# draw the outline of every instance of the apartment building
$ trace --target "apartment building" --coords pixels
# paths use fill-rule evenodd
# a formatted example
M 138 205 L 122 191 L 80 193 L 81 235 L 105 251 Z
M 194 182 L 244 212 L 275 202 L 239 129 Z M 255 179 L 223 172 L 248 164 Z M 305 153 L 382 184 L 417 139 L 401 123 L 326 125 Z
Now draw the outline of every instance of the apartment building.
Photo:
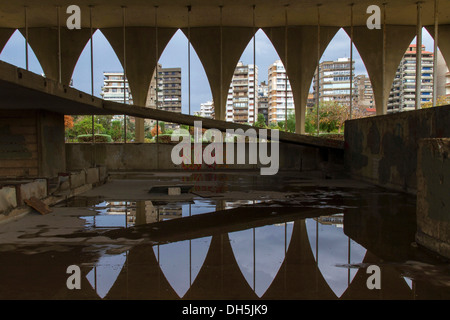
M 369 76 L 362 74 L 364 75 L 359 75 L 355 76 L 354 81 L 354 86 L 353 106 L 361 111 L 366 111 L 364 112 L 372 113 L 376 111 L 375 100 L 372 86 Z
M 227 96 L 226 115 L 226 121 L 241 123 L 253 124 L 258 113 L 257 107 L 258 107 L 257 87 L 258 83 L 258 68 L 251 65 L 245 65 L 241 62 L 239 62 L 236 67 L 234 72 Z
M 338 58 L 337 60 L 331 61 L 324 61 L 320 63 L 318 70 L 316 69 L 313 81 L 313 93 L 316 98 L 316 94 L 318 77 L 320 78 L 319 93 L 319 101 L 322 102 L 333 101 L 345 105 L 350 105 L 350 95 L 351 97 L 350 89 L 351 71 L 354 75 L 355 65 L 355 61 L 350 62 L 350 58 Z M 355 92 L 353 88 L 353 95 Z
M 417 48 L 416 44 L 411 44 L 403 56 L 396 73 L 390 93 L 387 108 L 387 113 L 406 111 L 415 109 L 416 101 L 416 62 Z M 421 63 L 422 67 L 421 74 L 421 89 L 420 93 L 421 97 L 421 104 L 431 102 L 433 98 L 433 53 L 425 50 L 425 45 L 422 45 L 422 56 Z
M 124 84 L 124 76 L 123 72 L 104 72 L 103 74 L 104 76 L 102 90 L 100 94 L 102 99 L 116 102 L 120 103 L 133 104 L 132 96 L 129 87 L 128 82 L 129 81 L 125 80 L 125 87 Z
M 277 122 L 284 121 L 286 116 L 286 107 L 287 109 L 287 114 L 295 112 L 294 109 L 294 104 L 291 86 L 287 78 L 286 71 L 281 61 L 282 60 L 277 60 L 269 67 L 268 74 L 268 120 L 269 124 L 272 122 Z M 286 79 L 288 84 L 286 86 Z
M 181 83 L 181 68 L 163 68 L 159 63 L 158 68 L 158 79 L 156 79 L 156 74 L 154 71 L 149 88 L 145 106 L 151 108 L 156 108 L 174 112 L 181 113 L 182 102 Z M 125 81 L 125 89 L 124 86 L 124 79 L 123 72 L 104 72 L 104 82 L 101 93 L 103 99 L 122 103 L 133 104 L 133 99 L 129 87 L 127 78 Z M 157 121 L 146 119 L 146 123 L 152 125 Z M 170 124 L 166 124 L 166 127 L 172 127 L 175 125 Z M 127 92 L 124 94 L 124 89 Z
M 195 112 L 194 115 L 195 115 L 206 118 L 213 119 L 214 117 L 214 110 L 215 112 L 214 106 L 214 102 L 211 100 L 200 104 L 200 110 L 199 112 Z

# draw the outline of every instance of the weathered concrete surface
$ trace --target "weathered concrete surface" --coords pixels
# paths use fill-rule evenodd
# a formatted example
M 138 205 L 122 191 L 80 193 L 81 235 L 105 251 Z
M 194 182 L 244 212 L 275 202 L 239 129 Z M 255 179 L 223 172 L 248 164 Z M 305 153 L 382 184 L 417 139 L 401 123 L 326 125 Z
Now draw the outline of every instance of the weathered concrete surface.
M 39 160 L 40 164 L 40 177 L 44 177 L 48 178 L 57 177 L 59 172 L 65 172 L 65 147 L 64 149 L 65 136 L 64 115 L 57 113 L 44 111 L 40 111 L 38 121 L 39 152 L 40 158 Z
M 31 178 L 44 177 L 46 178 L 57 177 L 59 172 L 65 172 L 64 131 L 64 119 L 62 114 L 43 110 L 0 110 L 0 178 Z
M 72 188 L 76 188 L 81 186 L 85 184 L 86 182 L 86 176 L 84 171 L 80 171 L 78 172 L 71 172 L 70 175 L 70 184 Z
M 417 202 L 417 225 L 416 242 L 443 256 L 450 258 L 450 156 L 450 139 L 425 139 L 420 141 L 419 146 L 417 177 L 418 181 Z
M 99 169 L 97 168 L 87 168 L 86 170 L 85 168 L 86 179 L 86 183 L 89 184 L 94 184 L 99 182 Z
M 352 177 L 366 180 L 383 187 L 396 189 L 415 194 L 417 190 L 417 156 L 419 139 L 432 138 L 450 137 L 450 105 L 419 110 L 347 121 L 345 125 L 345 169 Z
M 13 208 L 17 206 L 16 188 L 12 186 L 5 186 L 0 189 L 0 212 L 8 211 Z
M 18 203 L 19 205 L 23 205 L 24 201 L 34 197 L 38 199 L 42 199 L 46 197 L 47 195 L 47 180 L 45 179 L 37 179 L 33 181 L 28 183 L 18 185 L 20 197 Z
M 217 164 L 208 165 L 203 162 L 203 165 L 189 164 L 174 165 L 171 158 L 171 153 L 176 144 L 175 143 L 121 144 L 111 144 L 103 143 L 96 144 L 78 143 L 80 144 L 68 143 L 66 147 L 67 168 L 70 170 L 79 170 L 89 166 L 92 161 L 93 153 L 95 156 L 95 161 L 98 165 L 105 166 L 108 171 L 135 171 L 158 170 L 177 170 L 189 172 L 191 171 L 206 170 L 210 171 L 219 170 L 258 170 L 262 167 L 266 167 L 269 165 L 262 165 L 258 155 L 255 163 L 249 162 L 249 145 L 246 144 L 245 164 L 237 164 L 237 145 L 235 145 L 235 164 Z M 314 170 L 335 171 L 338 167 L 343 165 L 343 154 L 342 150 L 327 149 L 316 148 L 290 144 L 286 143 L 279 143 L 279 170 L 309 171 Z M 207 145 L 203 144 L 203 151 Z M 270 143 L 268 147 L 270 155 Z
M 32 211 L 23 201 L 34 197 L 41 200 L 48 205 L 53 205 L 74 196 L 87 191 L 106 182 L 109 176 L 106 168 L 98 166 L 94 168 L 87 168 L 74 172 L 61 173 L 57 178 L 30 179 L 24 180 L 8 180 L 0 181 L 0 222 L 6 221 L 17 218 Z

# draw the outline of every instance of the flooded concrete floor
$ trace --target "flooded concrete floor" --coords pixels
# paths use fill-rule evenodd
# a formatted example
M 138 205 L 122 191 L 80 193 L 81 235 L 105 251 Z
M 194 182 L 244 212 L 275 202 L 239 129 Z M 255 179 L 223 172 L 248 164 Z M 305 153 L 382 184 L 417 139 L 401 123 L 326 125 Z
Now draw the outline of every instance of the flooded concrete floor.
M 273 177 L 264 177 L 252 172 L 233 173 L 198 173 L 120 174 L 106 184 L 54 206 L 52 213 L 43 216 L 34 211 L 22 218 L 0 225 L 0 299 L 295 299 L 450 299 L 450 263 L 415 245 L 415 197 L 406 194 L 388 191 L 357 181 L 342 179 L 322 179 L 319 174 L 281 173 Z M 367 268 L 372 265 L 378 266 L 380 271 L 380 289 L 369 289 Z M 66 284 L 71 274 L 66 272 L 69 266 L 78 266 L 80 270 L 80 289 L 69 289 Z M 184 186 L 182 194 L 170 196 L 159 192 L 167 186 Z

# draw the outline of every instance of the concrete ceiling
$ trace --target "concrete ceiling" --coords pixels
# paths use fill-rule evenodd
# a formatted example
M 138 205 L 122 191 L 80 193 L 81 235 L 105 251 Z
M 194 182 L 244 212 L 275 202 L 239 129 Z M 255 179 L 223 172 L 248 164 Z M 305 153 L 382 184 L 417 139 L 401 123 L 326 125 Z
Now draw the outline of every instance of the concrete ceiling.
M 158 25 L 162 27 L 186 27 L 188 19 L 188 6 L 192 6 L 190 19 L 192 27 L 209 26 L 218 26 L 220 19 L 220 6 L 223 6 L 222 13 L 222 22 L 224 26 L 253 26 L 253 5 L 255 5 L 255 23 L 257 27 L 264 27 L 281 26 L 285 24 L 285 14 L 287 10 L 288 25 L 317 25 L 317 8 L 320 4 L 320 17 L 322 25 L 343 27 L 350 25 L 350 4 L 354 3 L 354 25 L 365 25 L 368 17 L 366 10 L 369 5 L 380 5 L 386 2 L 386 24 L 415 25 L 417 17 L 416 9 L 418 0 L 282 0 L 134 0 L 33 0 L 17 0 L 0 3 L 0 27 L 15 28 L 24 27 L 24 6 L 28 6 L 28 27 L 48 27 L 57 25 L 57 11 L 56 6 L 60 6 L 60 22 L 63 26 L 69 14 L 65 13 L 67 6 L 75 4 L 81 7 L 82 27 L 89 27 L 89 5 L 93 6 L 93 23 L 95 28 L 117 27 L 122 25 L 122 6 L 126 6 L 126 25 L 131 26 L 155 26 L 155 6 L 158 6 Z M 422 0 L 423 24 L 430 25 L 434 23 L 434 0 Z M 450 24 L 450 0 L 439 0 L 439 24 Z

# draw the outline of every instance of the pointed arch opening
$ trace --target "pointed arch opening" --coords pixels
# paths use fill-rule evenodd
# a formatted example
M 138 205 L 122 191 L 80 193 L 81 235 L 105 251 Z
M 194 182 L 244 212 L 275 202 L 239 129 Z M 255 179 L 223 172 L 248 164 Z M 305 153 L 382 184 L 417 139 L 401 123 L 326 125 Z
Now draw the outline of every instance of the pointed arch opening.
M 441 52 L 438 44 L 437 59 L 437 65 L 434 65 L 434 40 L 426 27 L 422 27 L 422 34 L 421 65 L 420 88 L 420 104 L 421 108 L 428 108 L 433 106 L 433 87 L 436 86 L 436 106 L 445 105 L 450 103 L 450 88 L 446 88 L 446 84 L 450 79 L 448 74 L 449 70 L 448 64 Z M 415 110 L 416 106 L 416 75 L 417 71 L 416 66 L 416 59 L 418 52 L 417 35 L 405 50 L 405 52 L 399 64 L 395 74 L 395 78 L 390 89 L 389 99 L 386 112 L 391 113 L 406 111 Z M 436 68 L 437 73 L 434 79 L 434 68 Z
M 123 68 L 113 48 L 101 30 L 97 30 L 93 33 L 92 40 L 89 39 L 79 57 L 73 71 L 71 79 L 71 86 L 79 90 L 103 99 L 117 102 L 124 103 Z M 119 142 L 123 141 L 124 135 L 123 116 L 101 115 L 75 115 L 66 117 L 71 121 L 70 125 L 66 123 L 66 142 L 90 141 L 92 137 L 92 129 L 94 126 L 95 142 Z M 132 104 L 132 98 L 127 87 L 126 99 Z M 127 129 L 127 138 L 132 139 L 132 131 Z M 91 67 L 91 40 L 92 42 L 93 62 Z
M 273 129 L 286 130 L 285 122 L 287 114 L 288 121 L 287 126 L 287 130 L 291 132 L 295 132 L 295 110 L 291 86 L 289 80 L 286 76 L 286 71 L 283 62 L 274 46 L 266 34 L 263 29 L 258 29 L 242 53 L 234 71 L 228 91 L 226 109 L 226 120 L 228 121 L 253 125 L 260 127 L 269 127 Z
M 15 30 L 3 48 L 0 53 L 0 60 L 11 64 L 26 70 L 27 61 L 26 46 L 26 39 L 19 30 Z M 45 76 L 42 67 L 33 50 L 28 43 L 28 70 L 35 73 L 40 75 Z
M 179 113 L 194 115 L 209 118 L 213 118 L 213 103 L 211 90 L 205 70 L 194 47 L 190 45 L 186 34 L 182 29 L 178 29 L 166 46 L 159 59 L 159 76 L 160 80 L 159 89 L 159 108 L 163 110 Z M 165 123 L 165 128 L 160 128 L 164 132 L 169 132 L 181 126 L 175 123 Z
M 243 276 L 256 295 L 261 298 L 268 289 L 279 272 L 282 265 L 286 260 L 286 254 L 289 247 L 293 229 L 293 221 L 275 225 L 270 225 L 229 233 L 230 243 L 237 263 Z
M 335 215 L 333 216 L 310 219 L 305 220 L 310 247 L 318 267 L 323 277 L 337 297 L 341 297 L 346 290 L 348 289 L 358 270 L 350 268 L 350 265 L 361 263 L 364 259 L 367 250 L 344 234 L 342 227 L 343 215 Z M 339 266 L 345 264 L 346 268 Z
M 344 125 L 346 120 L 371 116 L 376 114 L 375 98 L 370 77 L 363 61 L 354 43 L 352 43 L 352 54 L 350 47 L 350 28 L 347 29 L 341 28 L 334 36 L 325 49 L 320 59 L 319 68 L 317 66 L 312 80 L 308 97 L 305 125 L 305 131 L 311 134 L 330 135 L 340 137 L 343 133 Z M 319 108 L 317 108 L 317 97 L 319 97 Z M 319 89 L 316 82 L 319 81 Z

